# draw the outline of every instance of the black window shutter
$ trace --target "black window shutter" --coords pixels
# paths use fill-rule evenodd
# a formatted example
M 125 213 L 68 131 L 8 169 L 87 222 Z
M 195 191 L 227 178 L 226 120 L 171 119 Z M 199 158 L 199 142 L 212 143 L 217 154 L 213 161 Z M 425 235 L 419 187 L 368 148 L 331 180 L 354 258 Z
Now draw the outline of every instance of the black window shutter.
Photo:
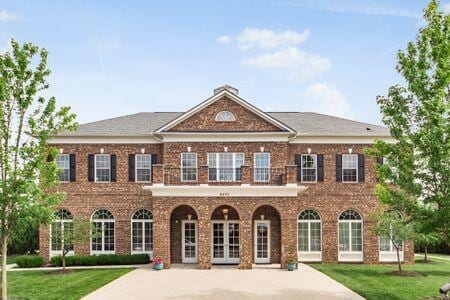
M 70 168 L 69 173 L 70 180 L 71 182 L 75 182 L 76 180 L 76 155 L 74 154 L 70 154 L 69 157 L 69 164 Z
M 295 163 L 297 166 L 297 181 L 300 182 L 301 182 L 301 156 L 302 155 L 298 154 L 296 155 L 295 156 Z
M 336 156 L 336 181 L 338 182 L 342 182 L 342 155 L 338 154 Z
M 324 181 L 324 158 L 323 154 L 318 154 L 317 157 L 317 181 L 322 182 Z
M 364 155 L 362 154 L 358 154 L 358 181 L 360 182 L 364 182 L 365 178 L 365 162 Z
M 134 182 L 135 180 L 135 154 L 129 154 L 128 164 L 129 168 L 129 180 L 130 182 Z
M 89 154 L 88 157 L 88 181 L 92 182 L 95 181 L 95 155 L 91 154 Z
M 116 182 L 116 156 L 115 154 L 111 154 L 110 157 L 110 164 L 111 178 L 111 182 Z
M 157 164 L 158 162 L 158 158 L 157 154 L 152 154 L 151 157 L 151 161 L 152 165 Z

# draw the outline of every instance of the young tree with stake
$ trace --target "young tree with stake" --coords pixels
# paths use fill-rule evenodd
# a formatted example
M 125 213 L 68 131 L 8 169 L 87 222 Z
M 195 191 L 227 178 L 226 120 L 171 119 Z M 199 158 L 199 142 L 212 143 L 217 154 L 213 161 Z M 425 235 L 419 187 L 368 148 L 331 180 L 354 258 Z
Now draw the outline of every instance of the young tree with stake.
M 68 107 L 57 108 L 55 98 L 45 98 L 41 93 L 49 87 L 47 79 L 50 74 L 47 64 L 48 52 L 30 43 L 21 44 L 11 39 L 11 51 L 0 55 L 0 214 L 0 230 L 2 265 L 1 299 L 7 299 L 7 276 L 6 263 L 8 239 L 12 228 L 31 221 L 40 222 L 49 222 L 55 206 L 63 200 L 64 196 L 55 189 L 59 183 L 58 179 L 59 171 L 55 162 L 47 161 L 48 154 L 54 157 L 57 153 L 56 149 L 49 149 L 47 142 L 50 137 L 60 131 L 74 129 L 76 125 L 75 116 Z

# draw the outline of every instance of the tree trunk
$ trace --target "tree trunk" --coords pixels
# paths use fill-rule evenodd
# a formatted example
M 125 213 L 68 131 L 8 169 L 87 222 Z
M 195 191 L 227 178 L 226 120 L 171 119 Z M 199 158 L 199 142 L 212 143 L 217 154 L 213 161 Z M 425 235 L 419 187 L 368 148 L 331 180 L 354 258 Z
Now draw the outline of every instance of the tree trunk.
M 63 251 L 62 258 L 62 270 L 65 271 L 66 267 L 66 255 Z
M 427 245 L 425 245 L 424 248 L 424 261 L 427 262 L 428 261 L 427 256 Z
M 399 273 L 402 273 L 402 269 L 400 257 L 400 253 L 399 248 L 401 247 L 396 247 L 397 259 L 399 271 Z
M 1 250 L 2 260 L 2 264 L 1 271 L 2 275 L 1 294 L 1 298 L 2 300 L 6 300 L 7 298 L 7 238 L 7 234 L 3 233 L 1 235 L 2 242 L 1 240 L 1 245 L 2 249 Z

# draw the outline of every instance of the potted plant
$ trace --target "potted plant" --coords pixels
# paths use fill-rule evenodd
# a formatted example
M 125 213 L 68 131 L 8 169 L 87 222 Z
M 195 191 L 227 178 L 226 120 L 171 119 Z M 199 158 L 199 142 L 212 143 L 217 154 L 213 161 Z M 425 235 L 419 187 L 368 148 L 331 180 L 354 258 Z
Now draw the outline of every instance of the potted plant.
M 164 265 L 163 259 L 161 258 L 155 258 L 153 261 L 153 268 L 158 271 L 163 269 Z
M 288 271 L 294 271 L 296 267 L 297 260 L 296 257 L 292 256 L 291 256 L 289 257 L 288 257 L 286 261 L 287 263 L 287 267 Z

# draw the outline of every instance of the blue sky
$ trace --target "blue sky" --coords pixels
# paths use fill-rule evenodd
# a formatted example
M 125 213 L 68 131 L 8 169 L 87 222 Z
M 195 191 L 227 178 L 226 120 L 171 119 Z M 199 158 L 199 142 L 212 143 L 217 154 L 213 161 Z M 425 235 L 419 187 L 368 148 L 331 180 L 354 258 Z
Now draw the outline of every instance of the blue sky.
M 221 1 L 2 1 L 0 5 L 0 51 L 6 51 L 9 37 L 13 37 L 22 42 L 30 41 L 50 51 L 49 64 L 52 71 L 49 94 L 56 96 L 58 103 L 71 106 L 82 123 L 142 111 L 182 111 L 190 108 L 211 95 L 214 88 L 227 83 L 237 87 L 241 96 L 263 110 L 272 111 L 316 111 L 379 124 L 380 117 L 376 102 L 377 95 L 386 93 L 389 86 L 402 82 L 395 70 L 396 52 L 414 38 L 423 22 L 420 16 L 428 1 L 317 0 Z M 448 10 L 450 6 L 446 1 L 441 5 Z

